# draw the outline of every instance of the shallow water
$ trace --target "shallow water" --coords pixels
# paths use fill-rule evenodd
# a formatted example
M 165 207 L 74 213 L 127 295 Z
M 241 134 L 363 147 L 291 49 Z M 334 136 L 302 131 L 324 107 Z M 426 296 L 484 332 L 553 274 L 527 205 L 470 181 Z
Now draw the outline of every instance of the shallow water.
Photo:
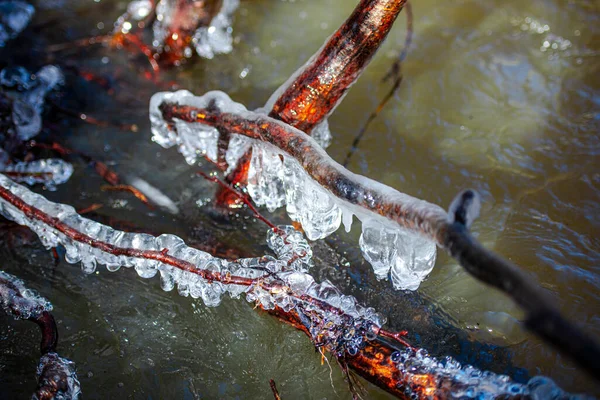
M 599 7 L 595 2 L 546 0 L 531 5 L 515 1 L 414 2 L 415 39 L 403 67 L 404 77 L 400 90 L 369 128 L 348 168 L 416 196 L 446 207 L 459 190 L 472 186 L 484 196 L 483 213 L 472 229 L 485 245 L 529 271 L 556 299 L 562 311 L 591 334 L 600 339 L 600 239 L 600 177 L 598 165 L 600 116 Z M 18 276 L 53 302 L 61 334 L 58 351 L 76 362 L 85 398 L 269 398 L 269 379 L 275 379 L 283 398 L 350 398 L 339 368 L 320 365 L 320 357 L 303 334 L 253 310 L 245 301 L 226 300 L 219 308 L 207 309 L 199 301 L 160 291 L 158 279 L 142 280 L 131 271 L 108 272 L 103 268 L 90 277 L 64 262 L 54 268 L 51 256 L 34 240 L 21 246 L 27 232 L 15 228 L 2 234 L 2 268 Z M 99 191 L 104 182 L 81 162 L 71 180 L 54 192 L 43 191 L 49 198 L 83 208 L 97 201 L 105 205 L 97 214 L 131 222 L 140 229 L 177 234 L 196 243 L 220 243 L 246 254 L 263 254 L 265 228 L 243 211 L 229 219 L 218 216 L 208 203 L 216 187 L 202 180 L 174 149 L 165 150 L 150 142 L 147 106 L 153 92 L 168 89 L 143 79 L 138 71 L 147 67 L 143 58 L 132 58 L 122 51 L 93 47 L 47 55 L 44 46 L 104 32 L 97 24 L 109 27 L 126 4 L 107 0 L 48 2 L 63 5 L 38 11 L 29 29 L 0 52 L 0 67 L 23 64 L 33 70 L 49 61 L 113 77 L 114 96 L 68 72 L 63 104 L 100 119 L 139 124 L 137 133 L 97 127 L 60 115 L 46 115 L 47 128 L 62 143 L 110 162 L 121 175 L 142 177 L 176 201 L 181 212 L 178 216 L 147 208 L 125 193 Z M 377 282 L 356 248 L 359 231 L 356 226 L 350 234 L 340 233 L 316 245 L 319 280 L 327 278 L 364 302 L 388 314 L 392 328 L 408 329 L 410 340 L 431 350 L 434 355 L 451 354 L 464 361 L 524 380 L 527 375 L 547 374 L 568 391 L 600 394 L 600 388 L 565 358 L 520 328 L 520 312 L 509 299 L 470 278 L 452 259 L 440 253 L 435 270 L 415 294 L 393 292 L 388 282 Z M 217 88 L 251 108 L 262 106 L 273 90 L 312 54 L 351 11 L 354 1 L 245 1 L 234 17 L 234 53 L 192 63 L 162 75 L 163 82 L 173 81 L 198 94 Z M 379 82 L 402 47 L 406 23 L 402 13 L 387 42 L 330 120 L 334 140 L 328 151 L 336 160 L 344 159 L 353 139 L 388 87 Z M 1 316 L 0 397 L 27 397 L 32 392 L 38 348 L 36 327 Z M 387 394 L 367 383 L 370 398 L 388 398 Z M 283 213 L 274 213 L 272 220 L 285 221 Z

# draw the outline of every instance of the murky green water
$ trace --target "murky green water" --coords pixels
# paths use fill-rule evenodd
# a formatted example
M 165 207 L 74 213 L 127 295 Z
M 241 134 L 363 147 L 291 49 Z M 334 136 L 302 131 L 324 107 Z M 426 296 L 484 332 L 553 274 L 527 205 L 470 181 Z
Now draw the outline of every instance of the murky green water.
M 370 128 L 348 168 L 445 207 L 462 188 L 475 187 L 485 198 L 482 215 L 472 228 L 484 244 L 527 270 L 552 294 L 563 311 L 596 338 L 600 338 L 600 205 L 600 136 L 600 8 L 596 2 L 547 0 L 530 4 L 521 1 L 453 2 L 414 1 L 414 43 L 403 66 L 404 80 L 399 91 Z M 350 398 L 338 367 L 323 365 L 306 336 L 252 309 L 246 302 L 227 300 L 217 309 L 207 309 L 201 302 L 160 291 L 158 279 L 142 280 L 131 271 L 107 272 L 103 267 L 94 276 L 83 276 L 78 267 L 62 263 L 54 268 L 51 256 L 36 243 L 20 242 L 29 237 L 24 230 L 2 230 L 2 268 L 22 278 L 53 302 L 61 333 L 59 351 L 77 363 L 85 398 L 270 398 L 269 379 L 275 379 L 283 398 Z M 44 53 L 45 45 L 98 34 L 98 22 L 109 28 L 126 2 L 66 1 L 64 7 L 38 11 L 31 27 L 0 54 L 0 66 L 24 64 L 32 69 L 50 61 L 113 77 L 115 96 L 69 73 L 66 104 L 101 119 L 139 124 L 139 133 L 96 127 L 59 115 L 47 115 L 52 132 L 62 143 L 110 162 L 121 175 L 143 177 L 176 201 L 182 213 L 176 216 L 149 210 L 127 194 L 99 191 L 104 182 L 80 162 L 71 181 L 46 196 L 82 209 L 97 201 L 105 205 L 98 214 L 132 222 L 142 229 L 174 233 L 197 243 L 223 243 L 249 255 L 264 253 L 264 226 L 250 220 L 245 212 L 227 219 L 218 216 L 209 205 L 197 206 L 196 199 L 209 199 L 216 187 L 200 179 L 175 150 L 164 150 L 150 142 L 147 106 L 150 94 L 163 89 L 141 78 L 138 69 L 146 67 L 143 59 L 132 59 L 122 52 L 103 48 L 76 49 L 51 56 Z M 451 258 L 440 254 L 435 270 L 416 294 L 395 293 L 387 282 L 377 282 L 356 248 L 357 227 L 349 235 L 341 233 L 316 246 L 320 279 L 329 278 L 348 293 L 388 314 L 392 327 L 410 330 L 410 339 L 439 355 L 449 354 L 476 365 L 524 379 L 526 375 L 546 374 L 570 391 L 600 394 L 600 388 L 568 360 L 520 328 L 519 311 L 507 298 L 470 278 Z M 313 53 L 352 10 L 355 1 L 244 1 L 236 15 L 234 53 L 207 61 L 200 60 L 163 76 L 199 94 L 211 89 L 221 89 L 250 108 L 262 106 L 273 90 Z M 328 152 L 342 161 L 359 129 L 388 88 L 379 82 L 402 47 L 406 23 L 402 14 L 385 45 L 329 122 L 335 138 Z M 38 334 L 33 325 L 13 322 L 2 315 L 0 333 L 0 398 L 28 397 L 34 386 Z M 388 398 L 382 391 L 368 384 L 369 398 Z M 283 222 L 282 213 L 271 218 Z

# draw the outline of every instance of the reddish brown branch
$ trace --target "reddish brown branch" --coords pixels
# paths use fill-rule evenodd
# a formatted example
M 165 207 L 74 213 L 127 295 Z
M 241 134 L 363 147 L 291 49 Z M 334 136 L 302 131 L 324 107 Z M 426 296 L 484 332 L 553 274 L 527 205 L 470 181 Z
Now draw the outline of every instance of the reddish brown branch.
M 276 226 L 263 216 L 254 205 L 247 195 L 237 190 L 231 185 L 221 180 L 216 177 L 211 177 L 200 171 L 196 173 L 203 177 L 207 180 L 213 182 L 218 183 L 220 187 L 227 190 L 242 201 L 248 208 L 252 211 L 256 218 L 263 222 L 268 226 L 273 229 L 277 229 Z
M 314 127 L 325 120 L 342 100 L 353 83 L 357 80 L 385 39 L 406 0 L 361 0 L 347 20 L 343 24 L 328 40 L 325 44 L 297 74 L 284 84 L 285 89 L 275 100 L 269 113 L 270 117 L 281 120 L 309 135 Z M 239 161 L 234 171 L 228 176 L 227 181 L 236 184 L 246 184 L 251 153 L 247 152 Z M 227 195 L 220 192 L 216 200 L 227 203 Z
M 358 148 L 359 144 L 367 130 L 371 122 L 376 119 L 385 106 L 398 90 L 403 80 L 403 76 L 401 66 L 402 61 L 405 59 L 412 41 L 413 31 L 413 21 L 412 6 L 411 2 L 406 1 L 404 9 L 407 19 L 407 32 L 403 49 L 402 49 L 401 53 L 384 78 L 384 82 L 393 78 L 392 85 L 386 94 L 379 103 L 374 111 L 369 116 L 367 120 L 356 136 L 346 157 L 342 164 L 345 168 L 347 166 L 352 156 Z
M 275 381 L 272 379 L 270 379 L 269 384 L 275 400 L 281 400 Z
M 205 109 L 164 102 L 159 107 L 165 121 L 172 123 L 174 119 L 213 126 L 219 130 L 235 133 L 272 144 L 299 162 L 309 176 L 335 196 L 353 206 L 389 219 L 410 230 L 427 236 L 447 251 L 474 277 L 504 292 L 526 311 L 525 323 L 528 328 L 575 360 L 579 365 L 596 377 L 600 377 L 600 346 L 591 338 L 563 317 L 547 294 L 517 266 L 486 249 L 472 237 L 467 228 L 467 200 L 476 195 L 471 191 L 464 192 L 458 206 L 450 216 L 441 208 L 430 203 L 410 197 L 372 180 L 353 174 L 331 159 L 324 150 L 305 134 L 281 122 L 255 113 L 250 119 L 247 111 L 244 115 L 220 112 L 215 106 Z

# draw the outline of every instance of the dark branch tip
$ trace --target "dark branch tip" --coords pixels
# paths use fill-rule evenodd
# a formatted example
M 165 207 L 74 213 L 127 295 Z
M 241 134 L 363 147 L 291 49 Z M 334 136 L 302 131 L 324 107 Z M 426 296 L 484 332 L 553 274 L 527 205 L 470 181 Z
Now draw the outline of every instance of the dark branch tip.
M 454 199 L 450 205 L 448 215 L 449 223 L 458 223 L 469 228 L 475 219 L 479 216 L 481 204 L 480 197 L 478 193 L 470 188 L 459 193 Z

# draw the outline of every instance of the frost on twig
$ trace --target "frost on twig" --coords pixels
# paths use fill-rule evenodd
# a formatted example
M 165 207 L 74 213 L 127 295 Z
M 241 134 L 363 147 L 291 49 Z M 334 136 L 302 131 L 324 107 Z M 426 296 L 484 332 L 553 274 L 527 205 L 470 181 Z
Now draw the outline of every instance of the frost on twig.
M 380 328 L 385 320 L 372 309 L 361 306 L 353 297 L 344 295 L 328 281 L 317 284 L 307 272 L 312 266 L 312 250 L 300 233 L 291 227 L 280 227 L 269 230 L 266 241 L 277 257 L 266 256 L 229 262 L 187 246 L 179 237 L 164 234 L 156 237 L 150 235 L 121 232 L 78 215 L 72 207 L 51 202 L 0 175 L 0 213 L 6 217 L 31 228 L 40 238 L 45 246 L 64 245 L 68 262 L 81 262 L 84 272 L 92 273 L 97 263 L 106 264 L 108 271 L 117 271 L 121 266 L 133 267 L 142 278 L 150 278 L 160 273 L 163 290 L 172 290 L 176 285 L 181 295 L 202 298 L 206 306 L 217 306 L 225 293 L 237 298 L 244 292 L 247 300 L 307 333 L 315 345 L 330 352 L 342 363 L 388 391 L 402 398 L 443 398 L 456 399 L 468 397 L 483 398 L 519 398 L 550 393 L 564 399 L 575 398 L 563 393 L 549 378 L 537 377 L 524 384 L 514 382 L 507 376 L 479 370 L 469 365 L 463 366 L 450 357 L 438 360 L 421 349 L 416 349 L 406 344 L 404 350 L 397 350 L 384 339 L 398 336 Z
M 188 162 L 193 162 L 196 156 L 210 153 L 221 131 L 233 137 L 240 135 L 246 138 L 241 140 L 257 149 L 252 161 L 257 167 L 255 180 L 249 182 L 249 191 L 255 201 L 272 208 L 285 204 L 290 217 L 301 222 L 310 240 L 322 238 L 336 230 L 342 220 L 349 223 L 353 214 L 363 222 L 361 246 L 364 256 L 374 267 L 377 275 L 378 265 L 391 265 L 391 275 L 397 288 L 416 288 L 425 275 L 433 268 L 434 256 L 426 256 L 435 250 L 435 244 L 446 250 L 474 277 L 505 292 L 526 311 L 525 325 L 531 330 L 570 356 L 595 376 L 600 376 L 600 346 L 563 317 L 545 292 L 515 265 L 486 249 L 471 236 L 467 227 L 477 215 L 479 200 L 475 192 L 467 191 L 460 194 L 447 212 L 438 206 L 415 198 L 372 180 L 350 172 L 330 158 L 316 142 L 304 133 L 282 122 L 254 112 L 247 111 L 243 105 L 234 102 L 223 92 L 209 92 L 197 98 L 186 91 L 172 93 L 156 93 L 151 100 L 150 113 L 154 141 L 165 147 L 178 146 Z M 374 234 L 368 232 L 376 224 Z
M 5 312 L 17 319 L 28 320 L 36 323 L 40 328 L 42 338 L 40 347 L 42 355 L 39 362 L 36 373 L 38 385 L 32 399 L 58 399 L 71 400 L 78 399 L 80 394 L 80 384 L 77 378 L 74 362 L 59 356 L 56 352 L 56 348 L 58 337 L 57 327 L 53 317 L 50 313 L 52 306 L 50 302 L 25 286 L 22 281 L 10 274 L 0 271 L 0 305 Z

